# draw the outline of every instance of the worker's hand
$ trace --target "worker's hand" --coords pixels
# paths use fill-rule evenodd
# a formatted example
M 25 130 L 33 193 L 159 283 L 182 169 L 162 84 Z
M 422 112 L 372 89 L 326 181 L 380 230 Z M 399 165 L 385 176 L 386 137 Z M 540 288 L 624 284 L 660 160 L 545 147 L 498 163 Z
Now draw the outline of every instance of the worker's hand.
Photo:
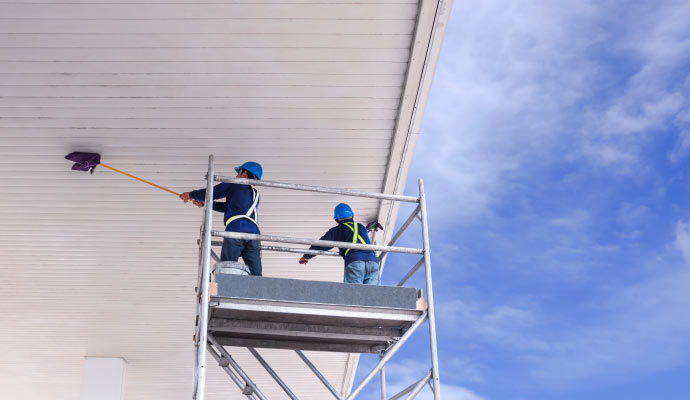
M 302 264 L 307 264 L 309 260 L 309 259 L 305 257 L 301 257 L 299 260 L 299 263 Z
M 201 208 L 204 206 L 204 202 L 193 199 L 190 196 L 190 192 L 185 192 L 179 195 L 180 200 L 181 199 L 186 203 L 190 201 L 191 201 L 193 205 L 198 206 L 196 207 Z

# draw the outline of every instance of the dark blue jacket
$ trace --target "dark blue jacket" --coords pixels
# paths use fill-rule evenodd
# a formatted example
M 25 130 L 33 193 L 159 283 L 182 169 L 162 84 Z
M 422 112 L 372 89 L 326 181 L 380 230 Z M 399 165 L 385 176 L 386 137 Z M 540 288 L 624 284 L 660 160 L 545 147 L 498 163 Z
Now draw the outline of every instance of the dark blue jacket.
M 347 226 L 342 223 L 347 222 L 353 222 L 352 218 L 340 221 L 337 226 L 330 229 L 320 238 L 321 240 L 338 241 L 352 243 L 353 237 L 353 231 Z M 347 249 L 343 248 L 339 248 L 339 253 L 344 259 L 345 265 L 357 260 L 370 261 L 378 261 L 373 251 L 357 250 L 351 248 L 346 257 L 345 253 Z M 358 223 L 358 233 L 367 244 L 371 243 L 365 226 Z M 310 249 L 315 250 L 329 250 L 333 247 L 311 246 Z M 310 259 L 315 256 L 305 254 L 304 257 Z M 357 243 L 361 243 L 358 239 Z
M 246 214 L 253 202 L 253 192 L 251 186 L 242 184 L 228 183 L 224 182 L 215 186 L 213 192 L 213 199 L 226 198 L 225 202 L 213 202 L 213 210 L 224 213 L 224 223 L 232 216 Z M 260 231 L 257 225 L 245 218 L 240 218 L 233 221 L 226 227 L 226 231 L 253 233 L 259 234 Z M 201 201 L 205 201 L 206 189 L 198 189 L 190 192 L 190 197 L 195 200 Z M 258 204 L 257 212 L 251 217 L 258 221 Z

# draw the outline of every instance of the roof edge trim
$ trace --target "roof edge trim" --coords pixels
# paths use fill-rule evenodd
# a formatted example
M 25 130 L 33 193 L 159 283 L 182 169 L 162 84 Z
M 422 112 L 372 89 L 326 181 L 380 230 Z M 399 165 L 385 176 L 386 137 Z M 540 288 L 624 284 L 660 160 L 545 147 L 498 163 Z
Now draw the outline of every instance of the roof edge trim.
M 433 81 L 434 74 L 439 58 L 452 6 L 453 0 L 421 0 L 405 83 L 400 105 L 383 185 L 382 193 L 403 194 L 413 157 L 416 144 Z M 384 227 L 383 234 L 374 237 L 374 243 L 387 243 L 392 236 L 399 208 L 399 202 L 381 200 L 379 204 L 378 219 Z M 345 395 L 351 392 L 359 357 L 350 357 L 346 366 L 341 393 Z
M 413 157 L 416 144 L 433 81 L 434 74 L 439 57 L 452 5 L 452 0 L 422 0 L 420 7 L 405 84 L 400 103 L 399 111 L 384 180 L 383 193 L 403 194 Z M 375 237 L 375 241 L 385 243 L 391 238 L 399 207 L 399 202 L 381 201 L 379 204 L 378 219 L 384 227 L 384 234 L 379 237 Z

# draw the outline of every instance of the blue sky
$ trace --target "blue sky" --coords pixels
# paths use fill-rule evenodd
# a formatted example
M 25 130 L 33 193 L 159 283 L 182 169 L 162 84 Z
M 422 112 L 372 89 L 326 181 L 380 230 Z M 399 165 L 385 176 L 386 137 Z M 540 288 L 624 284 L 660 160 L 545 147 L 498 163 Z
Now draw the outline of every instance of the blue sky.
M 416 180 L 423 176 L 428 196 L 443 397 L 455 400 L 504 399 L 689 399 L 690 387 L 690 22 L 690 1 L 455 1 L 408 184 L 407 193 L 416 194 Z M 427 332 L 423 329 L 389 366 L 389 395 L 424 375 L 429 366 Z M 392 256 L 387 263 L 383 284 L 395 284 L 415 261 L 407 256 Z M 376 361 L 373 356 L 362 357 L 355 384 Z M 400 245 L 419 245 L 420 229 L 409 231 Z M 378 399 L 378 381 L 372 381 L 366 392 L 370 399 Z M 411 283 L 419 288 L 424 284 L 420 273 Z M 411 211 L 403 207 L 399 216 L 404 219 Z M 418 399 L 432 398 L 427 388 Z

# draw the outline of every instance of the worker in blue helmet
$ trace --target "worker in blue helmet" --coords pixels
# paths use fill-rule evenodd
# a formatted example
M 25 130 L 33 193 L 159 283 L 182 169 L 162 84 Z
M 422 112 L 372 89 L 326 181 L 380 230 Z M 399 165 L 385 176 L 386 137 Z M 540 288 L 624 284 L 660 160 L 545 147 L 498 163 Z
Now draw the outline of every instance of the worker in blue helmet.
M 226 198 L 225 202 L 213 202 L 213 210 L 224 213 L 225 231 L 260 234 L 258 223 L 258 208 L 260 200 L 257 190 L 250 185 L 223 182 L 215 186 L 213 192 L 214 199 Z M 260 241 L 224 238 L 221 251 L 220 261 L 237 261 L 241 255 L 245 264 L 249 267 L 251 275 L 262 276 L 262 268 L 260 246 Z M 249 160 L 235 169 L 237 178 L 255 179 L 260 180 L 263 172 L 260 164 Z M 205 188 L 180 194 L 180 198 L 186 202 L 191 201 L 199 207 L 203 207 L 206 193 Z
M 378 259 L 372 251 L 339 248 L 339 253 L 343 258 L 345 263 L 344 274 L 344 283 L 355 283 L 373 285 L 379 285 L 380 283 Z M 336 241 L 365 244 L 371 243 L 365 226 L 354 221 L 354 214 L 350 206 L 344 203 L 339 203 L 334 210 L 334 218 L 338 225 L 330 229 L 321 237 L 321 240 Z M 300 264 L 306 264 L 314 255 L 304 254 L 299 261 Z M 310 249 L 317 250 L 328 250 L 333 247 L 311 246 Z

